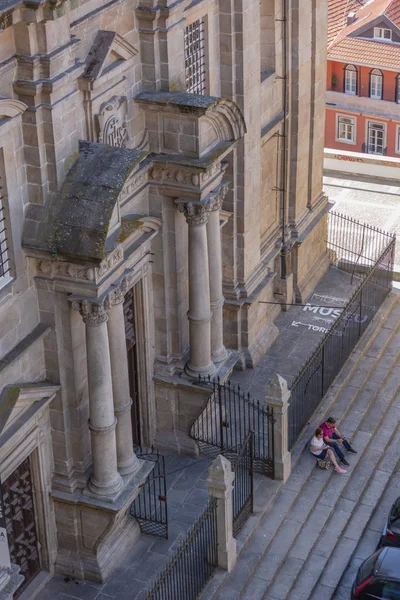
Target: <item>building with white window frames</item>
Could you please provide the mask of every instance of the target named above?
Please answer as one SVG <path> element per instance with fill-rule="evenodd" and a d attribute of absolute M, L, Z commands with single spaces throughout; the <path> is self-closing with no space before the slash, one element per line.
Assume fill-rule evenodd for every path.
<path fill-rule="evenodd" d="M 187 432 L 203 405 L 207 391 L 193 383 L 201 376 L 228 378 L 233 369 L 253 368 L 275 339 L 280 306 L 260 303 L 304 301 L 327 269 L 326 232 L 327 200 L 322 191 L 326 13 L 309 0 L 281 0 L 244 3 L 240 1 L 72 0 L 43 1 L 3 0 L 0 9 L 0 167 L 2 194 L 0 301 L 0 475 L 7 504 L 7 519 L 12 560 L 19 563 L 29 594 L 40 594 L 39 578 L 52 571 L 103 582 L 140 535 L 138 523 L 129 516 L 129 508 L 150 468 L 135 455 L 134 447 L 140 443 L 189 455 L 198 451 Z M 12 494 L 27 508 L 22 516 L 9 500 Z M 19 540 L 24 540 L 25 560 L 19 560 Z M 17 530 L 17 523 L 27 523 L 23 532 Z"/>
<path fill-rule="evenodd" d="M 398 157 L 397 130 L 400 120 L 400 14 L 397 0 L 328 0 L 328 51 L 325 144 L 327 148 L 386 156 Z M 347 125 L 344 119 L 348 119 Z"/>

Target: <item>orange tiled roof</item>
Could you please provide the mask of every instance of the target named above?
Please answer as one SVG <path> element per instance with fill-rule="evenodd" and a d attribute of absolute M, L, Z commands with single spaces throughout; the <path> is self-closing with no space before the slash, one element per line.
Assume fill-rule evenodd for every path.
<path fill-rule="evenodd" d="M 394 69 L 400 72 L 400 45 L 387 44 L 364 39 L 347 37 L 331 47 L 329 51 L 329 58 L 335 60 L 342 61 L 348 63 L 362 64 L 369 65 L 380 68 L 385 68 Z"/>
<path fill-rule="evenodd" d="M 400 0 L 373 0 L 369 2 L 365 0 L 329 0 L 328 9 L 328 58 L 353 63 L 360 63 L 385 68 L 392 68 L 400 71 L 400 45 L 369 39 L 356 37 L 357 31 L 380 16 L 384 15 L 400 28 Z M 347 16 L 349 12 L 356 12 L 356 20 L 347 26 Z"/>
<path fill-rule="evenodd" d="M 366 0 L 328 0 L 328 46 L 334 39 L 342 29 L 346 26 L 348 13 L 352 11 L 357 11 Z"/>

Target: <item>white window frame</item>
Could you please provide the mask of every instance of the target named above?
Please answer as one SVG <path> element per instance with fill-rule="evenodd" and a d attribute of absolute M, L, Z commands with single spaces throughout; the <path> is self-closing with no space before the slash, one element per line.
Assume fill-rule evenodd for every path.
<path fill-rule="evenodd" d="M 357 83 L 358 71 L 354 65 L 347 65 L 345 68 L 345 75 L 344 90 L 345 94 L 352 95 L 357 95 Z M 348 87 L 348 82 L 350 84 Z M 354 86 L 354 91 L 353 89 Z"/>
<path fill-rule="evenodd" d="M 392 41 L 392 30 L 388 28 L 376 27 L 374 27 L 374 39 L 381 39 L 387 41 Z M 388 33 L 389 35 L 387 36 L 384 34 Z"/>
<path fill-rule="evenodd" d="M 336 121 L 335 138 L 337 142 L 349 144 L 354 145 L 356 144 L 356 132 L 357 120 L 356 118 L 346 114 L 342 114 L 336 113 Z M 344 125 L 344 131 L 347 132 L 350 127 L 352 135 L 351 139 L 345 139 L 340 137 L 340 124 Z M 341 119 L 347 119 L 353 123 L 340 123 Z"/>
<path fill-rule="evenodd" d="M 370 126 L 377 125 L 378 125 L 383 128 L 383 137 L 382 150 L 386 150 L 385 149 L 387 145 L 387 125 L 386 123 L 381 121 L 367 120 L 366 123 L 366 133 L 365 137 L 366 141 L 366 147 L 368 151 L 368 154 L 372 154 L 378 156 L 383 156 L 384 154 L 377 153 L 373 153 L 369 152 L 370 148 L 369 140 L 369 136 Z"/>
<path fill-rule="evenodd" d="M 400 74 L 398 74 L 396 80 L 397 78 L 396 87 L 396 97 L 397 103 L 399 103 L 400 105 Z"/>
<path fill-rule="evenodd" d="M 397 125 L 396 128 L 396 140 L 395 149 L 395 153 L 400 154 L 400 125 Z"/>
<path fill-rule="evenodd" d="M 370 75 L 370 99 L 376 99 L 381 100 L 383 97 L 383 77 L 382 72 L 378 69 L 374 69 Z M 380 87 L 380 93 L 373 93 L 373 87 L 374 85 L 376 90 Z"/>

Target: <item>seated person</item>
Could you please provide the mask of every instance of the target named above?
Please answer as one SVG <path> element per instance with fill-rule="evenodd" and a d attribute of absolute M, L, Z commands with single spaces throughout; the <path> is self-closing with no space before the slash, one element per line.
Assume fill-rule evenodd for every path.
<path fill-rule="evenodd" d="M 336 421 L 333 417 L 329 417 L 325 422 L 320 425 L 320 427 L 323 431 L 323 438 L 326 444 L 332 447 L 335 451 L 341 463 L 347 466 L 349 466 L 348 462 L 345 458 L 342 450 L 338 444 L 343 443 L 344 448 L 351 453 L 357 454 L 357 451 L 352 448 L 348 440 L 340 434 L 336 427 Z"/>
<path fill-rule="evenodd" d="M 341 473 L 346 473 L 346 471 L 339 466 L 333 450 L 326 445 L 323 438 L 323 432 L 321 428 L 316 428 L 315 435 L 312 439 L 310 448 L 313 455 L 322 460 L 327 456 L 331 460 L 334 465 L 336 472 Z"/>

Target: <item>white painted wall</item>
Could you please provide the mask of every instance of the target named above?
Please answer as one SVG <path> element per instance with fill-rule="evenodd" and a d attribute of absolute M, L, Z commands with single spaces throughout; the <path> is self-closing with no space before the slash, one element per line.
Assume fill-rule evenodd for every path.
<path fill-rule="evenodd" d="M 332 171 L 383 179 L 400 181 L 400 158 L 386 157 L 346 151 L 324 148 L 324 171 Z"/>

